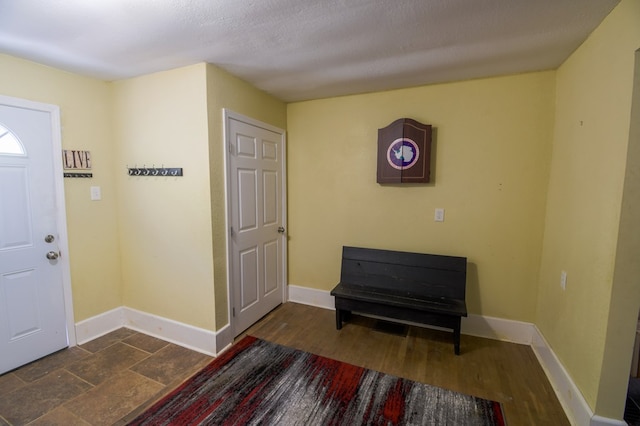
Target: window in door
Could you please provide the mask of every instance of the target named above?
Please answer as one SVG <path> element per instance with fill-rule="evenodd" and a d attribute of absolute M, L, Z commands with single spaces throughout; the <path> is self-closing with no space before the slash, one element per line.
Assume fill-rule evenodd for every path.
<path fill-rule="evenodd" d="M 26 152 L 23 145 L 13 133 L 8 129 L 0 123 L 0 154 L 7 155 L 16 155 L 25 156 Z"/>

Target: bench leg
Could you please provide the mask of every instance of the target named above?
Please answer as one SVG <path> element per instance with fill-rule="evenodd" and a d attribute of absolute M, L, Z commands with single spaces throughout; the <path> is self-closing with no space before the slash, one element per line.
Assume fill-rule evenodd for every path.
<path fill-rule="evenodd" d="M 456 325 L 454 328 L 453 336 L 454 338 L 454 349 L 455 355 L 459 355 L 460 353 L 460 345 L 461 325 L 461 321 L 459 318 Z"/>
<path fill-rule="evenodd" d="M 336 327 L 338 331 L 342 328 L 343 322 L 347 321 L 350 319 L 351 315 L 351 311 L 336 309 Z"/>

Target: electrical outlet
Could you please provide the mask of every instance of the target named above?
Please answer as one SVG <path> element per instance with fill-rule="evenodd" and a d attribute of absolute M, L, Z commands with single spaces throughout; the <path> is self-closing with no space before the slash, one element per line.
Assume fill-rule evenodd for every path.
<path fill-rule="evenodd" d="M 562 290 L 566 290 L 567 276 L 567 275 L 566 271 L 562 271 L 561 274 L 560 284 L 562 289 Z"/>
<path fill-rule="evenodd" d="M 444 209 L 442 208 L 436 208 L 435 210 L 434 221 L 439 222 L 443 222 L 444 220 Z"/>

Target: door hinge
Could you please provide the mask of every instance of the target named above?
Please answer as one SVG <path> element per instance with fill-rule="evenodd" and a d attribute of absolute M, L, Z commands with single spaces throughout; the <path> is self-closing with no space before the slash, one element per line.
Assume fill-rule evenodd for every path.
<path fill-rule="evenodd" d="M 233 307 L 232 310 L 232 316 L 235 317 L 235 307 Z"/>
<path fill-rule="evenodd" d="M 235 235 L 233 227 L 230 227 L 230 235 L 233 237 Z"/>

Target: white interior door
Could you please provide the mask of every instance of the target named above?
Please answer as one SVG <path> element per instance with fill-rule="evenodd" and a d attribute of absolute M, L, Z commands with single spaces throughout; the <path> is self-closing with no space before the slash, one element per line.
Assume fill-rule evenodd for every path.
<path fill-rule="evenodd" d="M 285 181 L 284 132 L 235 114 L 228 113 L 225 121 L 228 141 L 229 199 L 230 224 L 229 265 L 231 289 L 231 321 L 236 336 L 285 300 L 286 263 L 285 208 Z"/>
<path fill-rule="evenodd" d="M 53 143 L 53 120 L 59 120 L 57 109 L 54 117 L 51 110 L 33 109 L 27 101 L 18 107 L 11 98 L 0 97 L 0 373 L 8 371 L 68 346 L 67 325 L 65 307 L 65 293 L 63 285 L 63 262 L 61 256 L 61 236 L 58 224 L 58 201 L 55 175 Z"/>

